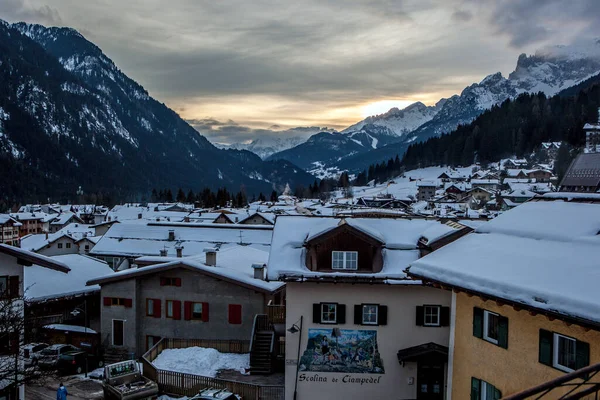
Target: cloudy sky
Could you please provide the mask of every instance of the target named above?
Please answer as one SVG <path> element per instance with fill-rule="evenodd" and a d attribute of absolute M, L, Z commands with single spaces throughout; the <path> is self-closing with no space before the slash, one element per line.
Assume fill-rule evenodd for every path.
<path fill-rule="evenodd" d="M 214 141 L 230 143 L 250 139 L 257 135 L 272 136 L 272 131 L 309 132 L 313 130 L 290 130 L 293 126 L 343 128 L 371 114 L 381 112 L 393 105 L 404 106 L 418 100 L 430 105 L 497 71 L 507 74 L 514 68 L 519 53 L 531 53 L 545 45 L 564 44 L 600 36 L 600 8 L 595 0 L 380 0 L 278 0 L 0 0 L 0 17 L 10 22 L 23 21 L 75 28 L 97 45 L 128 75 L 144 86 L 153 96 L 171 107 Z"/>

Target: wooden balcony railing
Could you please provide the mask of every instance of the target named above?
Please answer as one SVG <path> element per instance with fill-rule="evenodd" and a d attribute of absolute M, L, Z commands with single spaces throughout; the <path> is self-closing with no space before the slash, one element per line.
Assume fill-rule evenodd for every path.
<path fill-rule="evenodd" d="M 269 318 L 270 321 L 275 324 L 280 324 L 285 323 L 286 315 L 285 305 L 268 305 L 267 308 L 267 314 Z"/>

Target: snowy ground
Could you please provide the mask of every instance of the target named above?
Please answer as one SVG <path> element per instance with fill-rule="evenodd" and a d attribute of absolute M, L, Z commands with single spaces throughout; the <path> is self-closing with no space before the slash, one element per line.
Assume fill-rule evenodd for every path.
<path fill-rule="evenodd" d="M 237 370 L 241 373 L 245 373 L 245 370 L 249 368 L 249 354 L 220 353 L 216 349 L 196 347 L 192 347 L 181 349 L 166 349 L 155 359 L 153 363 L 156 368 L 166 370 L 199 375 L 212 377 L 216 376 L 219 370 L 230 369 Z"/>

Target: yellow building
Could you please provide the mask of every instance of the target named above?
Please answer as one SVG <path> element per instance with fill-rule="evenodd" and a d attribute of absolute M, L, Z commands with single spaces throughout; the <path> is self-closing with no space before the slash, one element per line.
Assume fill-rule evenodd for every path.
<path fill-rule="evenodd" d="M 555 380 L 588 366 L 600 363 L 600 267 L 597 256 L 600 250 L 600 204 L 575 201 L 539 201 L 526 203 L 479 227 L 476 232 L 412 263 L 409 272 L 412 277 L 430 282 L 433 286 L 453 290 L 452 299 L 447 399 L 489 400 L 509 397 L 525 390 L 551 381 L 552 390 L 542 398 L 557 399 L 575 386 L 562 386 Z M 592 195 L 587 201 L 600 201 L 600 196 Z M 572 379 L 569 383 L 579 384 L 583 379 Z M 576 393 L 591 386 L 575 387 Z M 541 200 L 551 200 L 555 193 Z M 595 390 L 600 391 L 600 383 Z"/>

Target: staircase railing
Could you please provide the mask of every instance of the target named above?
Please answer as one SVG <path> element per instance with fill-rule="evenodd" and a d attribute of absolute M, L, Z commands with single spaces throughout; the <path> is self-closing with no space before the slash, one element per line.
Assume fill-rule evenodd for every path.
<path fill-rule="evenodd" d="M 598 400 L 600 391 L 600 375 L 597 374 L 600 372 L 600 363 L 598 363 L 572 372 L 512 395 L 503 398 L 503 400 L 515 400 L 540 399 L 545 397 L 554 399 L 569 400 L 583 399 L 587 396 L 595 394 L 594 398 Z M 563 395 L 551 391 L 562 388 L 564 390 L 569 389 Z"/>

